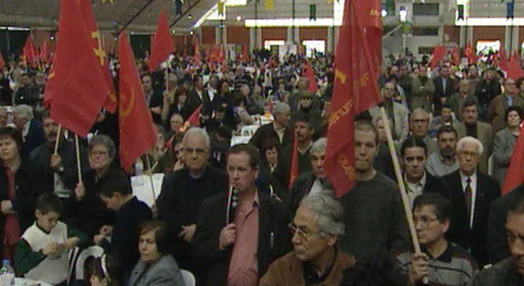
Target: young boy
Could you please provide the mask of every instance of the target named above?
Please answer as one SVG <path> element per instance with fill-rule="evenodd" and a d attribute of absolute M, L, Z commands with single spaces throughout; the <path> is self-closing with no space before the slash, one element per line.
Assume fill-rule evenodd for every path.
<path fill-rule="evenodd" d="M 26 278 L 33 280 L 41 281 L 53 285 L 66 285 L 69 271 L 68 250 L 75 247 L 81 242 L 86 240 L 86 236 L 80 232 L 76 232 L 68 228 L 66 224 L 58 221 L 63 209 L 62 203 L 58 196 L 54 193 L 49 192 L 41 195 L 38 199 L 35 213 L 36 221 L 31 227 L 26 230 L 17 244 L 14 258 L 16 275 L 22 275 Z"/>
<path fill-rule="evenodd" d="M 128 276 L 139 259 L 138 242 L 138 228 L 141 222 L 152 219 L 152 213 L 150 208 L 143 202 L 138 200 L 133 194 L 129 180 L 123 172 L 110 170 L 100 179 L 97 185 L 97 191 L 108 208 L 116 212 L 116 216 L 113 226 L 105 226 L 101 228 L 100 234 L 94 236 L 94 241 L 97 245 L 101 245 L 108 253 L 114 255 L 121 263 L 124 276 Z"/>

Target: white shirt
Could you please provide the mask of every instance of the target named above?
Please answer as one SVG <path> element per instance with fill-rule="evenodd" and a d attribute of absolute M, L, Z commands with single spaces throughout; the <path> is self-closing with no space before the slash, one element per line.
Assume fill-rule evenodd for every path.
<path fill-rule="evenodd" d="M 408 181 L 405 174 L 404 175 L 404 179 L 407 190 L 406 189 L 410 204 L 410 208 L 412 209 L 415 198 L 422 194 L 427 179 L 426 172 L 424 172 L 424 174 L 420 181 L 416 183 L 412 183 Z"/>
<path fill-rule="evenodd" d="M 28 120 L 24 125 L 22 129 L 22 134 L 24 142 L 25 142 L 25 139 L 29 132 L 30 126 L 32 120 Z"/>
<path fill-rule="evenodd" d="M 475 213 L 475 207 L 477 192 L 477 184 L 478 180 L 476 171 L 473 175 L 469 177 L 465 175 L 463 175 L 461 171 L 460 173 L 462 186 L 462 190 L 464 194 L 466 189 L 467 183 L 467 179 L 470 178 L 471 180 L 470 185 L 472 192 L 471 213 L 470 219 L 470 223 L 469 224 L 471 229 L 473 226 L 474 219 Z"/>
<path fill-rule="evenodd" d="M 323 190 L 323 186 L 319 179 L 317 177 L 314 182 L 309 193 L 309 195 L 313 195 L 313 194 L 321 192 Z"/>

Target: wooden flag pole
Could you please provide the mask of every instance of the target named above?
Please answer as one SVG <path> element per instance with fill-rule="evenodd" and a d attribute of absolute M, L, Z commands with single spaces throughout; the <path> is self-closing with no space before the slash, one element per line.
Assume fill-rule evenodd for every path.
<path fill-rule="evenodd" d="M 61 131 L 61 127 L 63 126 L 59 125 L 58 129 L 57 136 L 55 143 L 54 154 L 57 155 L 58 153 L 58 148 L 60 140 Z"/>
<path fill-rule="evenodd" d="M 153 201 L 153 208 L 155 207 L 156 203 L 156 196 L 154 184 L 152 176 L 153 172 L 153 171 L 151 168 L 151 164 L 149 155 L 146 152 L 146 161 L 149 171 L 150 174 L 146 175 L 150 178 L 149 179 L 150 182 Z"/>
<path fill-rule="evenodd" d="M 75 134 L 75 141 L 77 164 L 77 169 L 79 181 L 79 183 L 83 184 L 82 174 L 80 156 L 79 141 L 78 136 L 79 135 Z"/>
<path fill-rule="evenodd" d="M 407 219 L 411 237 L 414 247 L 415 253 L 420 253 L 421 249 L 416 231 L 408 196 L 405 187 L 401 174 L 399 160 L 397 155 L 395 146 L 393 140 L 388 118 L 384 107 L 380 107 L 382 119 L 384 123 L 388 144 L 389 149 L 392 159 L 394 167 L 395 173 L 400 191 L 403 205 L 405 213 Z M 423 283 L 428 284 L 428 276 L 423 277 Z"/>

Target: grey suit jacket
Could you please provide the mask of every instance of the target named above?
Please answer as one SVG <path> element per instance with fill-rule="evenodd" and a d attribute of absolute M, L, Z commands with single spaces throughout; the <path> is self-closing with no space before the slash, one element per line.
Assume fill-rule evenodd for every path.
<path fill-rule="evenodd" d="M 127 286 L 186 286 L 179 268 L 174 258 L 170 255 L 160 257 L 160 259 L 148 268 L 145 262 L 139 261 L 133 270 Z"/>
<path fill-rule="evenodd" d="M 488 159 L 492 152 L 492 127 L 488 124 L 483 122 L 477 121 L 477 139 L 480 140 L 484 147 L 484 152 L 480 159 L 479 168 L 480 172 L 484 173 L 488 173 Z M 466 129 L 465 124 L 462 122 L 455 126 L 458 136 L 459 140 L 466 136 Z"/>
<path fill-rule="evenodd" d="M 505 174 L 509 166 L 514 145 L 516 141 L 516 138 L 508 128 L 504 128 L 496 133 L 493 142 L 493 150 L 494 168 L 493 177 L 498 180 L 501 185 L 503 185 Z"/>
<path fill-rule="evenodd" d="M 391 130 L 396 143 L 399 145 L 408 137 L 409 131 L 409 110 L 401 104 L 394 102 L 393 105 L 393 111 L 395 123 L 395 130 Z M 373 122 L 375 122 L 376 118 L 381 117 L 380 107 L 376 106 L 368 110 L 373 119 Z"/>

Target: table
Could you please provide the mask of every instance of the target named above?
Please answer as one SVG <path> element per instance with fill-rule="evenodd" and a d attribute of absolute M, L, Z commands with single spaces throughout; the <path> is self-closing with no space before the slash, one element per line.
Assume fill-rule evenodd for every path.
<path fill-rule="evenodd" d="M 27 279 L 21 278 L 15 278 L 15 286 L 53 286 L 51 285 L 43 282 L 39 282 Z"/>
<path fill-rule="evenodd" d="M 137 198 L 139 200 L 145 203 L 151 208 L 158 197 L 160 195 L 163 179 L 165 175 L 162 173 L 156 173 L 151 176 L 144 175 L 138 176 L 133 176 L 131 179 L 133 193 Z M 153 193 L 151 187 L 151 181 L 150 177 L 152 177 L 153 184 L 155 189 L 154 188 L 154 193 L 155 197 L 153 199 Z"/>

